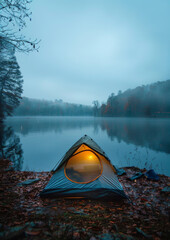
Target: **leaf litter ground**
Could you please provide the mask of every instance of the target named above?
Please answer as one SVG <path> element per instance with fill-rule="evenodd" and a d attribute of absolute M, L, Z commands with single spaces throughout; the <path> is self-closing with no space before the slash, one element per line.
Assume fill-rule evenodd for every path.
<path fill-rule="evenodd" d="M 169 192 L 163 192 L 162 189 L 169 186 L 169 177 L 159 174 L 160 180 L 156 181 L 149 180 L 144 176 L 132 182 L 128 178 L 140 170 L 136 168 L 124 168 L 127 174 L 118 177 L 126 193 L 133 203 L 130 203 L 126 200 L 115 202 L 108 202 L 89 200 L 74 200 L 56 199 L 40 198 L 39 194 L 48 182 L 51 177 L 51 172 L 20 172 L 9 170 L 10 162 L 7 160 L 0 160 L 0 176 L 1 180 L 0 187 L 0 239 L 63 239 L 85 239 L 94 240 L 101 239 L 105 240 L 116 239 L 153 239 L 157 240 L 162 239 L 169 239 L 169 231 L 170 227 L 169 220 L 169 210 L 168 206 Z M 36 180 L 31 184 L 30 179 Z M 24 180 L 28 183 L 23 184 Z"/>

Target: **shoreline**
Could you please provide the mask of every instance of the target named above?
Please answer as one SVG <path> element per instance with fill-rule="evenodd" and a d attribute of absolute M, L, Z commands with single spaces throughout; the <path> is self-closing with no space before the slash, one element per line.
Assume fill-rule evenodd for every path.
<path fill-rule="evenodd" d="M 170 178 L 163 175 L 159 175 L 160 181 L 147 180 L 145 176 L 130 182 L 127 177 L 134 175 L 139 169 L 132 167 L 128 168 L 124 168 L 126 171 L 126 175 L 118 176 L 119 180 L 123 187 L 125 192 L 132 201 L 132 205 L 126 200 L 115 202 L 106 202 L 84 199 L 76 200 L 39 198 L 40 191 L 44 188 L 52 175 L 50 172 L 19 172 L 10 170 L 10 161 L 6 160 L 0 160 L 0 175 L 1 179 L 0 188 L 1 193 L 0 200 L 1 213 L 0 214 L 1 221 L 0 230 L 0 239 L 27 239 L 31 237 L 31 239 L 89 239 L 94 240 L 111 238 L 128 239 L 144 239 L 148 238 L 157 239 L 168 239 L 170 226 L 168 218 L 168 198 L 169 194 L 161 190 L 168 186 Z M 39 179 L 39 181 L 29 185 L 23 185 L 21 183 L 29 179 Z"/>

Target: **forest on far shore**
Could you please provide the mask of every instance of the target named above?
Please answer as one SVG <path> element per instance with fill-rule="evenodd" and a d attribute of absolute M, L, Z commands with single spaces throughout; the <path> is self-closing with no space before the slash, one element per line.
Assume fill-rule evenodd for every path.
<path fill-rule="evenodd" d="M 117 95 L 112 94 L 108 97 L 107 102 L 99 107 L 96 106 L 96 111 L 95 113 L 101 116 L 107 116 L 112 117 L 116 116 L 127 117 L 170 117 L 170 79 L 165 81 L 161 81 L 148 85 L 139 86 L 134 89 L 129 89 L 124 92 L 119 91 Z"/>
<path fill-rule="evenodd" d="M 20 116 L 92 116 L 93 114 L 93 110 L 91 106 L 87 106 L 79 104 L 75 104 L 64 102 L 60 98 L 60 100 L 51 101 L 47 100 L 31 99 L 32 98 L 23 97 L 18 108 L 17 107 L 14 113 L 14 114 Z"/>
<path fill-rule="evenodd" d="M 97 100 L 93 102 L 93 106 L 89 106 L 80 104 L 67 103 L 60 99 L 55 101 L 43 100 L 32 99 L 25 97 L 23 97 L 18 108 L 14 111 L 14 115 L 21 116 L 85 116 L 89 116 L 116 117 L 170 117 L 170 80 L 166 80 L 168 81 L 157 82 L 149 85 L 136 87 L 135 89 L 129 89 L 123 92 L 119 91 L 117 95 L 113 93 L 108 97 L 107 102 L 100 105 Z"/>

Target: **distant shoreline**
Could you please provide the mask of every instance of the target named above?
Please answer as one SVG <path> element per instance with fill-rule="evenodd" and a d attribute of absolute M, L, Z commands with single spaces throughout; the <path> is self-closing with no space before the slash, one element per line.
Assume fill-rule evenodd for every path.
<path fill-rule="evenodd" d="M 163 118 L 170 118 L 170 114 L 169 116 L 161 116 L 159 115 L 155 116 L 157 115 L 153 116 L 101 116 L 85 115 L 12 115 L 14 116 L 9 116 L 6 118 L 21 117 L 87 117 L 102 118 L 149 118 L 147 119 L 151 118 L 155 118 L 153 119 L 158 118 L 156 119 Z"/>

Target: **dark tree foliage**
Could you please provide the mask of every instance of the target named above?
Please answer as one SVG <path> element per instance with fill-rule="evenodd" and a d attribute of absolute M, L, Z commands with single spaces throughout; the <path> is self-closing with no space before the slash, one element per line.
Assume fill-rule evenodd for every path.
<path fill-rule="evenodd" d="M 22 30 L 26 25 L 26 21 L 31 19 L 31 12 L 29 6 L 32 0 L 1 0 L 0 3 L 0 117 L 1 121 L 5 116 L 11 115 L 13 110 L 19 103 L 21 97 L 23 80 L 19 68 L 19 66 L 15 57 L 15 51 L 28 52 L 35 50 L 38 50 L 38 40 L 33 41 L 29 40 L 22 34 Z"/>
<path fill-rule="evenodd" d="M 23 116 L 33 116 L 37 115 L 42 116 L 80 116 L 93 115 L 93 110 L 91 106 L 87 106 L 79 104 L 75 104 L 64 102 L 61 100 L 50 101 L 44 100 L 31 99 L 24 97 L 23 98 L 18 108 L 16 109 L 14 114 L 16 115 Z"/>
<path fill-rule="evenodd" d="M 115 117 L 113 116 L 131 117 L 129 116 L 136 117 L 170 117 L 170 80 L 159 82 L 153 84 L 144 86 L 140 86 L 134 89 L 130 89 L 124 92 L 119 91 L 117 95 L 111 94 L 108 99 L 106 104 L 102 104 L 99 110 L 99 115 L 104 116 L 108 116 Z"/>
<path fill-rule="evenodd" d="M 28 39 L 22 34 L 22 29 L 27 26 L 26 25 L 26 21 L 29 20 L 31 21 L 31 14 L 32 14 L 29 8 L 29 6 L 32 1 L 33 0 L 1 0 L 0 3 L 0 40 L 3 40 L 3 47 L 5 48 L 10 45 L 9 44 L 13 46 L 17 51 L 25 52 L 29 52 L 34 50 L 38 50 L 38 45 L 39 41 L 36 40 L 32 41 Z"/>
<path fill-rule="evenodd" d="M 20 141 L 19 137 L 15 135 L 15 134 L 12 128 L 10 127 L 5 126 L 4 124 L 0 123 L 0 159 L 10 159 L 13 165 L 12 164 L 13 169 L 17 170 L 21 170 L 22 169 L 23 161 L 23 152 Z"/>
<path fill-rule="evenodd" d="M 14 50 L 13 48 L 9 46 L 8 50 L 3 48 L 0 40 L 0 119 L 2 119 L 6 116 L 8 116 L 12 114 L 14 108 L 18 106 L 21 98 L 23 80 L 22 77 L 16 58 L 14 55 Z"/>
<path fill-rule="evenodd" d="M 99 110 L 99 104 L 98 100 L 95 100 L 91 103 L 93 103 L 93 108 L 94 116 L 98 116 Z"/>

